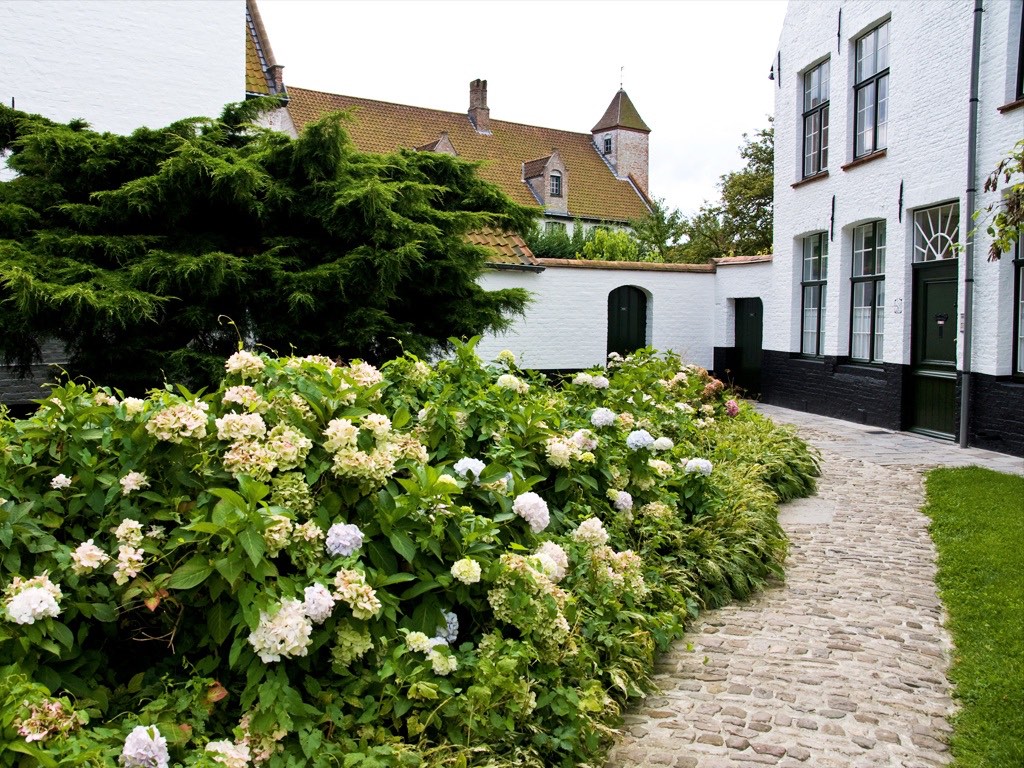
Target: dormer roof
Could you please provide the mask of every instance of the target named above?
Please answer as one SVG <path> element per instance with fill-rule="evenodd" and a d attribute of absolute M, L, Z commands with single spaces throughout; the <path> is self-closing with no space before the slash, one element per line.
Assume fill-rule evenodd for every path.
<path fill-rule="evenodd" d="M 277 63 L 275 58 L 255 0 L 246 0 L 245 87 L 247 96 L 275 96 L 288 97 L 283 82 L 282 73 L 283 67 Z"/>
<path fill-rule="evenodd" d="M 625 91 L 620 88 L 613 98 L 603 116 L 592 129 L 592 133 L 618 128 L 622 128 L 649 133 L 650 129 L 645 123 Z"/>

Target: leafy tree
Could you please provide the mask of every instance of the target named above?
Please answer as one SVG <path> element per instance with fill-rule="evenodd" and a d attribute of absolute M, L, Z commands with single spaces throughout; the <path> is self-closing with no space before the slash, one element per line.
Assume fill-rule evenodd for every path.
<path fill-rule="evenodd" d="M 584 244 L 581 252 L 577 253 L 577 257 L 589 260 L 616 261 L 625 261 L 630 262 L 643 261 L 640 246 L 629 232 L 602 228 L 596 228 Z"/>
<path fill-rule="evenodd" d="M 1000 161 L 986 180 L 984 186 L 984 192 L 998 192 L 1001 178 L 1004 186 L 1000 201 L 992 203 L 975 213 L 975 219 L 990 217 L 986 230 L 993 239 L 989 249 L 988 261 L 998 261 L 1004 252 L 1012 252 L 1016 244 L 1020 244 L 1024 227 L 1024 139 L 1018 141 L 1008 155 Z M 1017 181 L 1011 184 L 1015 176 Z"/>
<path fill-rule="evenodd" d="M 687 235 L 687 221 L 679 209 L 669 210 L 663 199 L 656 199 L 646 216 L 629 222 L 631 228 L 645 260 L 662 262 L 671 261 L 677 246 Z"/>
<path fill-rule="evenodd" d="M 530 228 L 524 236 L 525 241 L 537 258 L 547 258 L 575 259 L 587 240 L 582 223 L 575 221 L 571 237 L 565 228 L 560 226 L 544 227 L 536 225 Z"/>
<path fill-rule="evenodd" d="M 236 349 L 239 337 L 280 351 L 379 361 L 406 350 L 422 356 L 444 347 L 447 339 L 506 327 L 509 314 L 523 311 L 529 296 L 522 290 L 484 291 L 477 283 L 487 252 L 466 242 L 465 233 L 485 226 L 522 232 L 532 225 L 533 211 L 515 204 L 496 187 L 477 178 L 472 164 L 441 154 L 406 151 L 384 155 L 358 153 L 346 136 L 343 114 L 333 114 L 308 127 L 298 140 L 253 126 L 252 121 L 269 103 L 255 101 L 227 107 L 220 119 L 195 118 L 125 136 L 95 133 L 82 122 L 62 124 L 0 106 L 0 152 L 11 151 L 8 163 L 20 176 L 0 185 L 0 347 L 7 362 L 25 368 L 39 358 L 39 340 L 56 337 L 68 346 L 70 372 L 134 391 L 172 378 L 193 386 L 215 381 L 224 356 Z"/>

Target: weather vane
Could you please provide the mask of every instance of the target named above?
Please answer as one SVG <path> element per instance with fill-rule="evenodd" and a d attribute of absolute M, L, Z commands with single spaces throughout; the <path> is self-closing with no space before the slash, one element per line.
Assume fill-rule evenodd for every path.
<path fill-rule="evenodd" d="M 620 90 L 624 89 L 623 88 L 624 76 L 624 65 L 620 67 Z"/>

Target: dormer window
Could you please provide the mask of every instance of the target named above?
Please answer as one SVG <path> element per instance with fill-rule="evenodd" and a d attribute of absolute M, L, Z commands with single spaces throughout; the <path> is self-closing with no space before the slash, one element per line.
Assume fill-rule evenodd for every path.
<path fill-rule="evenodd" d="M 562 197 L 562 174 L 556 171 L 550 174 L 550 195 L 553 197 Z"/>
<path fill-rule="evenodd" d="M 611 154 L 612 150 L 612 139 L 610 135 L 606 135 L 603 140 L 603 154 L 607 155 Z"/>

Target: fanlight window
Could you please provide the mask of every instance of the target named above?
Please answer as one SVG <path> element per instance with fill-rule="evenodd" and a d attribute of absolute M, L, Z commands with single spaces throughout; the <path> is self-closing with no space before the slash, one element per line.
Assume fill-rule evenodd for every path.
<path fill-rule="evenodd" d="M 959 203 L 952 203 L 914 212 L 914 262 L 926 262 L 957 258 L 956 248 L 959 238 Z"/>

